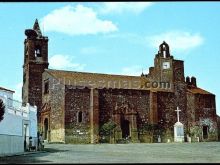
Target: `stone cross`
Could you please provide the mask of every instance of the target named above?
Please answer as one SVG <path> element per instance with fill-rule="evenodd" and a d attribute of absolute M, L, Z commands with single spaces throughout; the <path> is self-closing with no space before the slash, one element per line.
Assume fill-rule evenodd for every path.
<path fill-rule="evenodd" d="M 178 109 L 174 111 L 177 111 L 177 119 L 179 123 L 179 113 L 181 110 L 180 111 L 179 107 L 176 108 Z"/>

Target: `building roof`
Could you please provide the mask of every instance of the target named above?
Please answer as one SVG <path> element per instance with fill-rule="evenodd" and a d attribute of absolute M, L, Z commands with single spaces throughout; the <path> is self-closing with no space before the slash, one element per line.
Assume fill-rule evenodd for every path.
<path fill-rule="evenodd" d="M 0 90 L 8 91 L 14 93 L 15 93 L 15 91 L 1 87 L 0 86 Z"/>
<path fill-rule="evenodd" d="M 45 69 L 47 70 L 44 70 L 57 79 L 63 84 L 67 85 L 82 86 L 97 88 L 105 88 L 103 87 L 110 88 L 114 88 L 133 89 L 142 89 L 144 88 L 140 88 L 141 84 L 146 81 L 146 77 L 137 76 L 117 75 L 107 74 L 95 73 L 81 72 L 69 71 L 59 70 Z"/>
<path fill-rule="evenodd" d="M 194 94 L 202 94 L 213 95 L 215 95 L 207 91 L 197 87 L 198 88 L 189 88 L 186 90 Z"/>

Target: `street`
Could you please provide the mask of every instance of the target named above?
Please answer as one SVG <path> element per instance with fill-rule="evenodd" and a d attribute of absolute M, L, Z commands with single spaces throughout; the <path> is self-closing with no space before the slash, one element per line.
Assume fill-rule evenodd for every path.
<path fill-rule="evenodd" d="M 76 164 L 83 163 L 220 163 L 220 142 L 203 142 L 199 143 L 153 143 L 119 144 L 81 144 L 77 145 L 69 144 L 48 144 L 44 147 L 46 152 L 28 154 L 17 156 L 4 157 L 0 158 L 0 163 L 78 163 Z"/>

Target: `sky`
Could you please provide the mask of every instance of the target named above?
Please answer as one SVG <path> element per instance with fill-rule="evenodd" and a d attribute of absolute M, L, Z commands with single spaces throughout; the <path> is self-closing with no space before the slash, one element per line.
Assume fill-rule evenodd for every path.
<path fill-rule="evenodd" d="M 149 67 L 153 66 L 154 58 L 160 44 L 165 41 L 169 44 L 171 53 L 175 59 L 184 60 L 185 72 L 185 76 L 195 76 L 197 79 L 197 86 L 215 94 L 216 98 L 217 114 L 220 115 L 220 90 L 219 86 L 220 54 L 220 2 L 77 2 L 22 2 L 0 2 L 0 54 L 1 58 L 0 63 L 0 86 L 16 91 L 14 95 L 14 99 L 21 100 L 21 94 L 23 71 L 22 65 L 23 65 L 25 30 L 32 28 L 36 18 L 38 19 L 43 35 L 49 37 L 49 68 L 54 69 L 113 74 L 132 75 L 141 75 L 142 71 L 147 75 Z"/>

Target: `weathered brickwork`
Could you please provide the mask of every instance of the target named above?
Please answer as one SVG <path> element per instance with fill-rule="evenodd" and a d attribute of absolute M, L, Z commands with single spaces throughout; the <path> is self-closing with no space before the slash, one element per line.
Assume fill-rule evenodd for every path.
<path fill-rule="evenodd" d="M 138 137 L 139 133 L 139 129 L 143 124 L 150 123 L 150 92 L 145 90 L 141 90 L 109 89 L 101 89 L 103 90 L 99 90 L 99 124 L 101 128 L 105 123 L 106 123 L 111 120 L 115 122 L 117 125 L 117 134 L 122 134 L 121 136 L 123 136 L 123 131 L 121 124 L 122 124 L 124 120 L 128 121 L 130 126 L 130 131 L 131 138 L 134 141 L 136 141 Z M 115 139 L 114 140 L 116 141 L 123 137 L 117 137 L 116 133 L 113 135 Z"/>
<path fill-rule="evenodd" d="M 194 119 L 190 126 L 192 127 L 194 126 L 198 126 L 200 130 L 200 132 L 202 132 L 203 126 L 208 126 L 209 137 L 204 139 L 203 134 L 200 134 L 200 136 L 199 136 L 202 141 L 208 141 L 217 140 L 217 119 L 215 105 L 215 96 L 211 95 L 198 94 L 194 95 L 194 109 L 193 107 L 194 113 L 192 113 Z"/>
<path fill-rule="evenodd" d="M 176 100 L 174 93 L 170 92 L 171 93 L 165 92 L 159 92 L 158 95 L 158 115 L 159 121 L 163 126 L 164 131 L 161 137 L 162 142 L 166 142 L 167 140 L 168 139 L 173 140 L 173 134 L 174 136 L 173 129 L 173 125 L 175 124 L 176 120 L 176 112 L 174 111 L 176 108 L 175 104 Z M 182 123 L 181 119 L 180 120 Z"/>
<path fill-rule="evenodd" d="M 195 124 L 196 118 L 195 119 L 196 114 L 195 109 L 195 95 L 193 93 L 189 92 L 187 92 L 187 111 L 188 127 L 190 127 Z"/>
<path fill-rule="evenodd" d="M 90 108 L 90 89 L 87 88 L 83 89 L 78 89 L 74 87 L 70 86 L 66 86 L 65 89 L 65 138 L 65 142 L 68 143 L 90 143 L 90 118 L 89 114 Z M 80 119 L 79 118 L 79 113 L 82 113 L 82 120 Z"/>
<path fill-rule="evenodd" d="M 45 112 L 43 111 L 49 112 L 49 130 L 48 128 L 49 136 L 47 136 L 51 139 L 47 139 L 53 142 L 65 142 L 65 125 L 64 121 L 65 107 L 65 85 L 56 81 L 54 81 L 54 79 L 51 75 L 46 72 L 43 73 L 43 78 L 42 82 L 43 86 L 43 90 L 42 94 L 43 102 L 42 111 Z M 41 119 L 41 128 L 44 127 L 45 123 L 44 123 L 46 118 L 43 114 L 42 112 Z M 49 90 L 46 94 L 45 89 L 45 83 L 48 82 L 49 84 L 48 86 Z"/>
<path fill-rule="evenodd" d="M 44 69 L 47 69 L 49 64 L 48 61 L 48 38 L 44 36 L 42 36 L 42 34 L 38 32 L 39 26 L 38 22 L 36 19 L 33 29 L 29 29 L 25 30 L 25 34 L 27 37 L 24 42 L 24 55 L 23 76 L 22 98 L 23 104 L 30 103 L 30 105 L 36 105 L 38 109 L 37 112 L 38 118 L 38 122 L 39 120 L 39 112 L 42 105 L 42 75 L 44 71 Z"/>
<path fill-rule="evenodd" d="M 185 77 L 184 70 L 184 62 L 180 60 L 175 60 L 170 53 L 168 44 L 164 42 L 159 46 L 159 50 L 154 59 L 154 66 L 149 68 L 149 74 L 142 74 L 139 76 L 133 76 L 102 74 L 68 71 L 56 70 L 48 69 L 48 37 L 42 36 L 37 20 L 33 28 L 25 31 L 26 37 L 24 44 L 25 46 L 23 71 L 23 83 L 22 98 L 24 103 L 28 102 L 38 106 L 39 120 L 39 129 L 49 142 L 76 143 L 97 143 L 102 142 L 115 143 L 122 142 L 128 139 L 132 142 L 158 142 L 158 137 L 160 137 L 162 142 L 174 141 L 174 125 L 177 121 L 177 115 L 176 110 L 178 106 L 180 110 L 180 121 L 184 126 L 184 137 L 191 136 L 193 141 L 215 141 L 218 137 L 219 122 L 217 122 L 215 95 L 197 87 L 196 77 Z"/>
<path fill-rule="evenodd" d="M 29 92 L 28 101 L 29 99 L 30 104 L 37 105 L 37 107 L 41 107 L 42 103 L 42 83 L 41 85 L 42 79 L 42 72 L 43 74 L 45 67 L 46 69 L 45 65 L 40 65 L 40 66 L 37 64 L 31 64 L 29 67 L 29 84 L 28 88 Z"/>
<path fill-rule="evenodd" d="M 197 137 L 199 137 L 200 141 L 211 141 L 218 140 L 218 136 L 217 119 L 216 110 L 215 95 L 212 94 L 197 87 L 196 80 L 196 78 L 192 77 L 191 82 L 189 77 L 186 78 L 187 90 L 187 106 L 188 126 L 188 131 L 187 133 L 191 135 L 194 140 Z"/>
<path fill-rule="evenodd" d="M 220 117 L 218 115 L 217 118 L 217 122 L 218 134 L 218 141 L 220 141 Z"/>
<path fill-rule="evenodd" d="M 103 124 L 107 122 L 112 116 L 114 111 L 118 109 L 122 106 L 128 106 L 129 109 L 132 109 L 137 112 L 140 119 L 137 124 L 139 125 L 143 122 L 148 122 L 149 120 L 149 113 L 150 109 L 149 102 L 149 91 L 133 90 L 113 89 L 103 89 L 105 90 L 100 90 L 99 95 L 99 99 L 100 107 L 99 105 L 100 113 L 100 124 Z"/>

